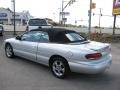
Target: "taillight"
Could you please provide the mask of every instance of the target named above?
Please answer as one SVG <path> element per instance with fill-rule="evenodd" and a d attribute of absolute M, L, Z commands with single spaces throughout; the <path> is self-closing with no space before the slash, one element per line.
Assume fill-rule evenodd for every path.
<path fill-rule="evenodd" d="M 87 54 L 85 57 L 88 59 L 94 60 L 98 59 L 102 57 L 102 54 L 100 53 L 94 53 L 92 54 Z"/>
<path fill-rule="evenodd" d="M 29 28 L 27 25 L 25 31 L 27 32 Z"/>

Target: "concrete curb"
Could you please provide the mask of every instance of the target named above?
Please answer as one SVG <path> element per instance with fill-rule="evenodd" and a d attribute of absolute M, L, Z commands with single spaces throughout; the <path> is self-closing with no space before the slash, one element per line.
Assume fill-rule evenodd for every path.
<path fill-rule="evenodd" d="M 14 31 L 4 31 L 4 34 L 7 35 L 14 35 Z M 24 33 L 26 31 L 16 31 L 16 34 L 19 35 Z"/>

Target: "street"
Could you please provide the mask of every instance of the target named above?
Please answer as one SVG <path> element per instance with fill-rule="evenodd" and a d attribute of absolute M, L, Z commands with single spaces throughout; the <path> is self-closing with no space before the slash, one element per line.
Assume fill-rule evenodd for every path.
<path fill-rule="evenodd" d="M 51 72 L 49 68 L 45 66 L 38 64 L 34 62 L 29 61 L 22 58 L 16 57 L 13 59 L 8 58 L 5 56 L 4 47 L 4 42 L 3 44 L 4 39 L 9 38 L 14 36 L 10 35 L 6 35 L 2 37 L 0 37 L 0 90 L 120 90 L 120 43 L 115 43 L 111 44 L 113 58 L 113 62 L 109 70 L 108 68 L 104 73 L 95 75 L 82 74 L 76 73 L 71 73 L 67 78 L 63 79 L 59 79 L 54 77 Z"/>

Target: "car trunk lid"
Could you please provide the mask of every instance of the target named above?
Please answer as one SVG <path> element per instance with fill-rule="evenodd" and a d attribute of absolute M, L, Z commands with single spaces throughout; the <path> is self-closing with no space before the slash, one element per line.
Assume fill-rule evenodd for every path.
<path fill-rule="evenodd" d="M 106 43 L 102 43 L 93 41 L 88 42 L 90 43 L 81 44 L 82 47 L 83 45 L 83 47 L 97 52 L 102 54 L 103 55 L 109 54 L 110 52 L 110 45 Z"/>

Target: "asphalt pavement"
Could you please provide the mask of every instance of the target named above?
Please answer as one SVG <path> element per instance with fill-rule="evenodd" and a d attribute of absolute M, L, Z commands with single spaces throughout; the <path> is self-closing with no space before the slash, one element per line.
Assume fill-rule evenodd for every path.
<path fill-rule="evenodd" d="M 9 38 L 14 36 L 12 35 L 6 35 L 2 37 L 0 37 L 0 90 L 120 90 L 120 43 L 116 43 L 112 44 L 112 48 L 113 62 L 110 68 L 111 69 L 106 70 L 104 73 L 95 75 L 81 74 L 75 73 L 71 73 L 67 78 L 63 79 L 59 79 L 54 77 L 51 72 L 49 68 L 31 61 L 23 59 L 23 58 L 16 57 L 13 59 L 8 58 L 5 56 L 4 47 L 4 42 L 3 44 L 4 39 Z"/>

